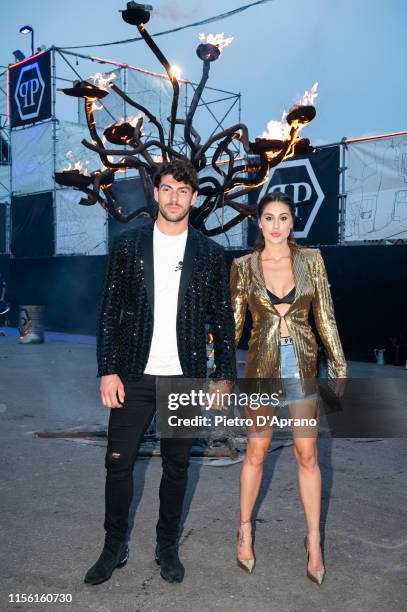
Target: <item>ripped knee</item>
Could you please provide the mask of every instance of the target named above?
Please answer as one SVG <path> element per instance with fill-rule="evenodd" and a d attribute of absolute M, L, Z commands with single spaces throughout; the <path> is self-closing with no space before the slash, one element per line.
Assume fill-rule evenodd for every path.
<path fill-rule="evenodd" d="M 114 450 L 108 450 L 106 454 L 105 461 L 105 465 L 106 469 L 115 471 L 125 469 L 127 461 L 125 454 L 121 452 Z"/>

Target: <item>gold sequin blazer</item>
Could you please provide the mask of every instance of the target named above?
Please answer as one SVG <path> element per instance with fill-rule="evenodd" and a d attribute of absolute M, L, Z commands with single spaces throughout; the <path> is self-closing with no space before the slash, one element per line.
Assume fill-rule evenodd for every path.
<path fill-rule="evenodd" d="M 333 378 L 346 376 L 347 368 L 335 320 L 333 304 L 323 259 L 319 249 L 304 248 L 292 244 L 292 255 L 295 284 L 295 298 L 284 318 L 292 338 L 300 374 L 302 380 L 317 377 L 317 342 L 308 321 L 309 310 L 312 305 L 316 326 L 320 337 L 328 353 L 328 374 Z M 246 371 L 246 378 L 280 378 L 280 352 L 279 348 L 281 315 L 271 302 L 267 293 L 259 250 L 232 261 L 230 281 L 231 295 L 235 321 L 235 339 L 237 344 L 241 338 L 247 306 L 251 312 L 253 323 L 248 349 Z"/>

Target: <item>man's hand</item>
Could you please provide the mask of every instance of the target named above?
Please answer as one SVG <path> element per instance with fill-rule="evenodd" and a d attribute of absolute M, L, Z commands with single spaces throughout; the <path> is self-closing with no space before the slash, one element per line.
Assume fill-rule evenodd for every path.
<path fill-rule="evenodd" d="M 100 393 L 102 404 L 108 408 L 120 408 L 124 402 L 125 396 L 124 387 L 122 382 L 117 374 L 113 374 L 111 375 L 106 375 L 101 377 L 100 388 Z"/>

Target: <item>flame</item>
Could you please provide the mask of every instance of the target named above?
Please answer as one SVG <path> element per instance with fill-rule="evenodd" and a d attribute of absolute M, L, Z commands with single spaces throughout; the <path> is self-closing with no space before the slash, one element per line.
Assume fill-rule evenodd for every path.
<path fill-rule="evenodd" d="M 281 121 L 272 120 L 267 123 L 267 131 L 261 134 L 261 138 L 284 140 L 289 136 L 290 126 L 286 120 L 287 112 L 283 110 Z M 295 104 L 299 106 L 304 106 L 313 105 L 315 99 L 318 95 L 317 88 L 318 90 L 318 82 L 315 82 L 312 86 L 310 90 L 305 92 L 300 98 L 298 98 Z M 299 130 L 304 126 L 296 123 L 292 125 Z"/>
<path fill-rule="evenodd" d="M 101 110 L 104 108 L 102 104 L 98 104 L 98 103 L 95 98 L 92 104 L 92 111 L 96 111 Z"/>
<path fill-rule="evenodd" d="M 132 117 L 128 117 L 126 121 L 131 125 L 134 127 L 136 127 L 137 123 L 138 123 L 139 119 L 144 118 L 144 113 L 140 112 L 138 114 Z M 124 120 L 123 121 L 124 123 Z"/>
<path fill-rule="evenodd" d="M 175 79 L 180 80 L 181 78 L 181 68 L 177 65 L 175 64 L 171 66 L 171 73 L 174 78 L 175 76 Z"/>
<path fill-rule="evenodd" d="M 297 100 L 296 104 L 300 106 L 313 105 L 315 99 L 318 95 L 317 88 L 318 90 L 318 82 L 315 82 L 312 86 L 310 90 L 305 92 L 302 97 Z"/>
<path fill-rule="evenodd" d="M 214 337 L 212 333 L 210 332 L 208 332 L 207 345 L 211 346 L 211 349 L 207 356 L 208 360 L 214 353 L 214 347 L 213 343 Z"/>
<path fill-rule="evenodd" d="M 208 43 L 217 46 L 220 51 L 225 47 L 229 45 L 235 38 L 231 36 L 229 37 L 225 37 L 223 32 L 215 35 L 211 34 L 199 33 L 199 40 L 204 43 Z"/>
<path fill-rule="evenodd" d="M 63 171 L 69 171 L 76 170 L 80 172 L 80 173 L 84 175 L 88 175 L 88 171 L 89 159 L 84 162 L 80 161 L 74 162 L 74 156 L 73 151 L 69 150 L 65 155 L 69 163 L 68 162 L 68 167 L 64 168 Z"/>
<path fill-rule="evenodd" d="M 118 76 L 113 72 L 109 74 L 110 73 L 104 73 L 98 72 L 93 75 L 89 77 L 89 80 L 92 80 L 95 86 L 105 89 L 106 89 L 106 83 L 107 84 Z"/>
<path fill-rule="evenodd" d="M 288 136 L 290 130 L 290 126 L 286 120 L 287 112 L 283 110 L 281 121 L 274 120 L 270 120 L 267 124 L 267 130 L 261 134 L 261 138 L 280 140 L 285 140 Z"/>

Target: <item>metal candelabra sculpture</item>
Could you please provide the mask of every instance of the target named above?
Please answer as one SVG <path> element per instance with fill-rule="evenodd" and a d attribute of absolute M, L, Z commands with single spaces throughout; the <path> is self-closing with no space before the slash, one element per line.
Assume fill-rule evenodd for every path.
<path fill-rule="evenodd" d="M 189 159 L 199 174 L 199 194 L 202 198 L 199 205 L 194 207 L 190 220 L 193 225 L 209 236 L 218 235 L 227 231 L 247 217 L 255 214 L 257 206 L 238 201 L 253 189 L 261 186 L 266 181 L 271 169 L 289 157 L 314 151 L 308 139 L 298 137 L 300 129 L 314 118 L 316 113 L 314 106 L 310 103 L 292 106 L 286 117 L 288 131 L 280 138 L 256 138 L 252 143 L 245 124 L 239 123 L 215 134 L 202 143 L 201 138 L 193 126 L 193 119 L 209 76 L 211 63 L 219 58 L 224 42 L 216 37 L 212 37 L 198 45 L 196 52 L 203 63 L 202 77 L 196 88 L 186 118 L 178 118 L 179 83 L 168 61 L 144 27 L 150 18 L 151 6 L 128 2 L 126 10 L 121 11 L 125 22 L 136 26 L 142 37 L 165 69 L 173 89 L 171 112 L 167 139 L 163 126 L 149 110 L 130 97 L 111 81 L 102 87 L 86 81 L 74 81 L 73 87 L 62 89 L 65 94 L 84 99 L 86 119 L 92 142 L 81 140 L 84 146 L 99 154 L 104 169 L 95 171 L 88 175 L 76 169 L 55 173 L 55 179 L 58 184 L 75 188 L 85 193 L 87 197 L 80 200 L 81 205 L 93 205 L 98 203 L 117 220 L 125 223 L 137 216 L 154 215 L 154 204 L 151 194 L 151 180 L 161 160 L 165 162 L 178 158 Z M 110 89 L 142 114 L 135 122 L 116 122 L 105 128 L 103 133 L 106 141 L 121 148 L 106 148 L 97 131 L 93 112 L 95 101 L 103 98 L 109 94 Z M 137 168 L 145 191 L 147 206 L 132 213 L 125 214 L 112 189 L 116 171 Z M 212 212 L 227 206 L 235 210 L 237 214 L 230 220 L 210 229 L 205 225 Z M 173 144 L 176 125 L 183 126 L 183 137 L 186 147 L 186 155 L 181 154 Z M 145 138 L 142 133 L 144 117 L 156 128 L 156 136 L 153 140 Z M 240 164 L 238 152 L 230 147 L 234 140 L 240 142 L 249 161 Z M 110 161 L 109 156 L 122 156 L 118 162 Z M 204 174 L 209 162 L 214 172 Z M 159 150 L 160 161 L 151 152 Z"/>

